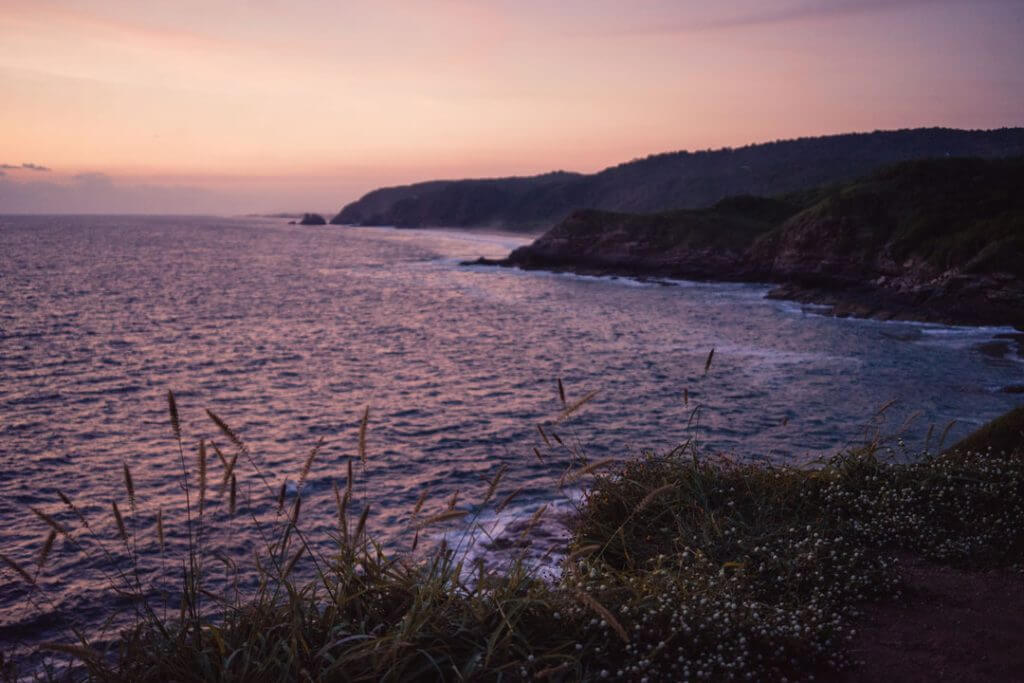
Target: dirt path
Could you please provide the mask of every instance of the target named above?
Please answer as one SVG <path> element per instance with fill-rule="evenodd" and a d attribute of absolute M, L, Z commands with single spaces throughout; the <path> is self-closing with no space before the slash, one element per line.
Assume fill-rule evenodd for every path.
<path fill-rule="evenodd" d="M 902 558 L 902 565 L 907 588 L 903 600 L 868 606 L 851 649 L 853 657 L 864 662 L 863 666 L 847 672 L 836 679 L 845 683 L 862 682 L 933 682 L 1024 681 L 1024 574 L 1007 570 L 974 572 L 933 565 L 919 558 Z"/>

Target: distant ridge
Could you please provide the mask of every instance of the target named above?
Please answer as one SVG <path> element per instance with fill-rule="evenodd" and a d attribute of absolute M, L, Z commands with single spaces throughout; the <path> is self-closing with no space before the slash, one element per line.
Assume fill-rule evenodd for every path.
<path fill-rule="evenodd" d="M 657 154 L 611 167 L 594 174 L 559 172 L 527 177 L 433 181 L 374 190 L 341 210 L 331 221 L 335 224 L 392 225 L 402 227 L 492 227 L 527 231 L 550 228 L 578 208 L 637 213 L 707 207 L 726 197 L 741 195 L 773 196 L 862 177 L 883 165 L 909 160 L 945 157 L 975 157 L 992 158 L 1024 155 L 1024 127 L 989 130 L 964 130 L 944 128 L 923 128 L 811 137 L 714 150 Z"/>

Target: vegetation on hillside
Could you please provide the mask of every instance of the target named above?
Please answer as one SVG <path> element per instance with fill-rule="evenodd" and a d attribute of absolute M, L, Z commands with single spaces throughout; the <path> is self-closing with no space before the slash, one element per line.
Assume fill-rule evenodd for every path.
<path fill-rule="evenodd" d="M 597 240 L 591 243 L 594 248 L 600 248 L 601 238 L 613 232 L 618 240 L 627 237 L 634 243 L 657 252 L 668 248 L 686 248 L 693 249 L 716 248 L 742 251 L 749 247 L 756 238 L 767 232 L 798 211 L 800 207 L 784 200 L 743 196 L 725 199 L 708 209 L 681 210 L 654 214 L 629 214 L 590 210 L 575 212 L 573 224 L 574 235 Z"/>
<path fill-rule="evenodd" d="M 631 214 L 594 210 L 576 211 L 533 243 L 518 249 L 508 258 L 512 264 L 526 266 L 554 266 L 634 269 L 662 275 L 683 274 L 712 277 L 724 269 L 733 273 L 741 272 L 748 251 L 757 239 L 768 234 L 787 218 L 798 212 L 803 207 L 788 197 L 775 199 L 748 196 L 726 198 L 707 209 L 687 209 L 651 214 Z"/>
<path fill-rule="evenodd" d="M 710 208 L 647 214 L 623 214 L 591 210 L 577 211 L 532 243 L 516 250 L 503 263 L 528 268 L 554 268 L 716 280 L 775 282 L 800 289 L 796 294 L 815 301 L 814 292 L 825 293 L 824 303 L 835 304 L 833 292 L 851 288 L 864 315 L 880 309 L 884 314 L 968 324 L 1024 325 L 1024 192 L 1024 156 L 1002 159 L 939 159 L 905 162 L 882 169 L 860 180 L 767 198 L 744 196 L 724 199 Z"/>
<path fill-rule="evenodd" d="M 210 414 L 214 426 L 235 448 L 215 461 L 203 445 L 182 470 L 183 495 L 189 496 L 188 553 L 177 566 L 183 577 L 180 605 L 169 613 L 151 604 L 151 593 L 133 581 L 131 562 L 141 552 L 160 552 L 164 538 L 134 538 L 137 492 L 127 465 L 124 470 L 125 498 L 115 509 L 114 538 L 98 537 L 80 505 L 67 497 L 36 514 L 47 539 L 32 564 L 1 554 L 5 578 L 20 585 L 28 601 L 47 599 L 38 579 L 59 536 L 64 546 L 95 554 L 121 544 L 122 560 L 110 552 L 113 614 L 117 604 L 131 604 L 137 622 L 104 650 L 81 632 L 69 632 L 67 640 L 41 646 L 53 656 L 37 674 L 41 679 L 82 678 L 105 681 L 466 680 L 778 680 L 827 673 L 852 663 L 844 645 L 854 632 L 861 606 L 900 594 L 900 552 L 967 567 L 1019 566 L 1024 559 L 1024 433 L 1004 452 L 992 451 L 981 440 L 941 455 L 919 454 L 912 464 L 899 464 L 905 454 L 872 441 L 805 469 L 703 457 L 694 444 L 620 463 L 586 461 L 580 452 L 570 453 L 567 478 L 594 477 L 576 520 L 572 545 L 560 578 L 546 582 L 520 560 L 498 575 L 466 561 L 460 544 L 443 544 L 418 560 L 387 552 L 373 541 L 365 512 L 373 500 L 360 499 L 351 466 L 336 490 L 337 518 L 331 552 L 322 554 L 307 536 L 301 510 L 302 483 L 316 464 L 316 449 L 299 464 L 299 492 L 287 501 L 268 479 L 266 494 L 280 511 L 277 520 L 258 529 L 265 542 L 248 570 L 213 551 L 214 505 L 222 506 L 223 521 L 241 523 L 248 501 L 234 483 L 244 468 L 257 468 L 246 446 L 219 417 Z M 422 498 L 411 513 L 410 544 L 442 524 L 472 526 L 483 509 L 501 510 L 515 493 L 504 490 L 499 469 L 481 501 L 436 507 Z M 3 675 L 12 681 L 27 672 L 5 652 Z M 182 443 L 176 404 L 170 397 L 171 420 L 176 441 Z M 542 507 L 525 526 L 526 537 L 544 512 Z M 563 443 L 549 426 L 544 441 Z M 365 419 L 360 433 L 360 459 L 364 458 Z M 210 581 L 224 571 L 231 581 Z"/>
<path fill-rule="evenodd" d="M 686 249 L 724 248 L 744 255 L 743 263 L 754 267 L 765 276 L 785 274 L 774 261 L 782 248 L 834 257 L 849 255 L 848 269 L 863 269 L 867 258 L 873 268 L 885 268 L 881 261 L 890 261 L 897 270 L 908 260 L 930 265 L 936 270 L 960 268 L 968 272 L 1002 271 L 1024 276 L 1024 194 L 1015 189 L 1024 186 L 1024 157 L 997 160 L 951 159 L 906 162 L 885 168 L 858 181 L 769 198 L 742 196 L 723 199 L 710 208 L 647 214 L 626 214 L 593 210 L 578 211 L 523 252 L 542 250 L 546 242 L 579 240 L 563 254 L 567 261 L 603 250 L 613 250 L 628 241 L 633 256 L 675 248 L 683 258 Z M 822 243 L 825 230 L 831 239 Z"/>
<path fill-rule="evenodd" d="M 1024 405 L 1015 409 L 984 425 L 955 444 L 949 451 L 954 452 L 986 452 L 990 450 L 997 452 L 1013 452 L 1021 448 L 1024 443 Z"/>
<path fill-rule="evenodd" d="M 978 131 L 931 128 L 813 137 L 715 150 L 659 154 L 625 163 L 589 175 L 560 172 L 531 177 L 438 181 L 375 190 L 340 210 L 331 223 L 412 227 L 496 227 L 531 230 L 546 229 L 578 209 L 600 209 L 614 212 L 649 213 L 678 209 L 706 207 L 733 195 L 773 196 L 849 180 L 871 173 L 880 166 L 906 160 L 945 157 L 999 157 L 1024 155 L 1024 128 Z"/>
<path fill-rule="evenodd" d="M 1005 272 L 1024 277 L 1024 195 L 1018 189 L 1024 186 L 1024 156 L 1005 159 L 944 159 L 906 162 L 882 169 L 863 179 L 806 195 L 814 202 L 791 221 L 782 222 L 758 249 L 771 258 L 771 248 L 812 248 L 835 260 L 851 254 L 849 269 L 863 269 L 869 260 L 871 269 L 896 276 L 906 262 L 915 262 L 935 273 L 954 268 L 974 273 Z M 818 243 L 825 229 L 813 230 L 814 226 L 839 226 L 826 244 Z"/>

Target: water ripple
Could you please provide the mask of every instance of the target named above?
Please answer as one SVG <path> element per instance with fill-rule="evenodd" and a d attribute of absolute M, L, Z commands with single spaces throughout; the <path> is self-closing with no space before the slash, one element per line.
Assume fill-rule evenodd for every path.
<path fill-rule="evenodd" d="M 303 514 L 314 529 L 333 527 L 333 485 L 344 485 L 346 464 L 355 454 L 362 407 L 371 406 L 366 469 L 358 464 L 357 509 L 372 499 L 371 524 L 396 548 L 408 543 L 409 510 L 424 489 L 435 507 L 457 492 L 461 501 L 473 501 L 502 464 L 509 467 L 502 489 L 524 488 L 520 498 L 493 524 L 505 528 L 553 497 L 564 466 L 555 453 L 538 463 L 532 448 L 547 450 L 535 425 L 561 411 L 554 382 L 561 376 L 572 400 L 595 388 L 602 390 L 572 423 L 555 428 L 593 457 L 626 456 L 643 448 L 668 449 L 695 435 L 712 450 L 798 462 L 858 439 L 874 410 L 893 397 L 892 424 L 922 411 L 906 437 L 921 443 L 929 426 L 957 419 L 949 439 L 1012 407 L 1016 399 L 993 388 L 1024 383 L 1024 364 L 975 350 L 1000 330 L 827 319 L 798 306 L 763 300 L 764 286 L 645 282 L 457 266 L 461 259 L 502 256 L 525 239 L 449 232 L 297 227 L 268 221 L 188 218 L 20 217 L 0 219 L 0 549 L 31 567 L 47 529 L 24 511 L 32 504 L 59 514 L 58 487 L 94 517 L 98 535 L 114 539 L 109 502 L 124 499 L 121 464 L 129 463 L 141 498 L 130 521 L 142 547 L 152 549 L 156 511 L 162 508 L 172 549 L 183 543 L 180 461 L 166 415 L 166 389 L 177 394 L 190 464 L 199 438 L 211 439 L 230 457 L 230 446 L 203 412 L 212 408 L 246 440 L 270 487 L 242 461 L 239 484 L 245 514 L 275 516 L 272 491 L 287 477 L 293 490 L 308 450 L 323 436 L 326 442 L 307 481 Z M 102 564 L 62 548 L 42 578 L 58 607 L 54 613 L 31 611 L 12 582 L 0 583 L 0 640 L 51 638 L 65 618 L 92 625 L 106 613 Z M 228 549 L 246 554 L 259 544 L 244 525 L 233 525 Z M 159 585 L 174 585 L 148 558 L 139 571 Z M 227 522 L 221 497 L 209 501 L 214 526 Z M 704 405 L 697 431 L 687 426 L 697 403 Z M 704 360 L 715 347 L 714 365 L 704 377 Z"/>

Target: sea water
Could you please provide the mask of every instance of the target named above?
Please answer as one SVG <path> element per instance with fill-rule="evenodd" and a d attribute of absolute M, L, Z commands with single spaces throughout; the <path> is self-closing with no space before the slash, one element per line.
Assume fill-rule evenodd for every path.
<path fill-rule="evenodd" d="M 1024 382 L 1024 364 L 980 346 L 1005 330 L 831 318 L 799 305 L 765 299 L 767 285 L 653 282 L 458 265 L 464 260 L 501 257 L 530 237 L 437 230 L 290 226 L 282 221 L 241 217 L 0 217 L 0 551 L 32 568 L 49 529 L 29 509 L 34 506 L 71 523 L 57 489 L 77 504 L 117 561 L 132 566 L 114 527 L 111 503 L 123 510 L 144 584 L 173 591 L 180 573 L 169 559 L 185 545 L 181 456 L 168 419 L 167 391 L 174 390 L 180 412 L 186 467 L 196 496 L 197 445 L 205 439 L 231 458 L 236 450 L 204 411 L 212 410 L 243 439 L 252 455 L 238 458 L 238 513 L 230 518 L 220 488 L 223 466 L 210 447 L 207 544 L 243 558 L 262 547 L 253 520 L 273 525 L 281 485 L 291 501 L 311 448 L 324 441 L 302 486 L 304 527 L 311 538 L 328 539 L 336 528 L 333 486 L 345 487 L 347 462 L 354 460 L 353 511 L 371 503 L 368 526 L 390 551 L 408 551 L 414 534 L 411 508 L 425 491 L 424 515 L 454 506 L 471 513 L 420 541 L 464 543 L 469 528 L 479 537 L 466 556 L 496 559 L 523 545 L 510 539 L 541 504 L 549 504 L 556 520 L 584 495 L 586 481 L 564 482 L 567 463 L 667 451 L 695 439 L 703 453 L 800 465 L 880 434 L 901 438 L 911 452 L 935 447 L 945 430 L 947 444 L 1020 402 L 1001 388 Z M 60 639 L 68 622 L 94 629 L 111 611 L 109 559 L 59 540 L 39 580 L 47 600 L 28 600 L 16 576 L 5 569 L 0 587 L 0 644 Z M 554 565 L 561 536 L 557 520 L 531 536 L 533 556 Z M 474 506 L 502 467 L 506 470 L 494 500 L 521 489 L 502 512 Z M 158 508 L 167 520 L 167 556 L 157 551 L 155 521 Z M 124 464 L 131 470 L 138 497 L 133 511 L 123 485 Z M 364 462 L 359 457 L 359 425 L 368 406 Z M 569 419 L 558 422 L 561 412 L 596 391 Z"/>

